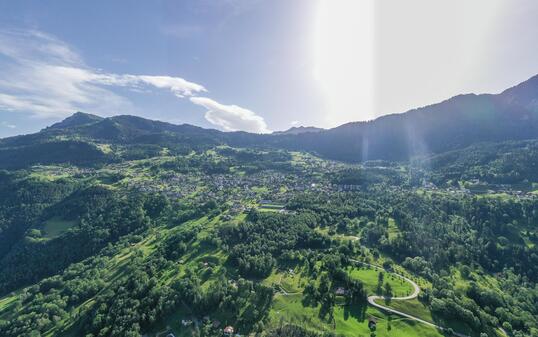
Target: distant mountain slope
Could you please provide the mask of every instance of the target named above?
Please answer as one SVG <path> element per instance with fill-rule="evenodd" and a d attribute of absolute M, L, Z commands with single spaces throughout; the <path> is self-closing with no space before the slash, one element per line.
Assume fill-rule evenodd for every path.
<path fill-rule="evenodd" d="M 77 112 L 60 122 L 54 124 L 46 129 L 64 129 L 83 125 L 92 124 L 103 120 L 103 118 L 98 116 L 81 112 Z"/>
<path fill-rule="evenodd" d="M 316 133 L 299 134 L 292 139 L 283 137 L 277 143 L 299 149 L 314 151 L 328 158 L 347 161 L 361 161 L 377 159 L 394 160 L 406 160 L 413 156 L 439 153 L 465 147 L 477 142 L 531 139 L 538 137 L 538 75 L 529 80 L 498 95 L 485 94 L 481 95 L 470 94 L 457 96 L 440 103 L 409 111 L 405 113 L 383 116 L 373 121 L 348 123 L 333 129 Z"/>
<path fill-rule="evenodd" d="M 312 133 L 319 132 L 325 130 L 325 129 L 314 127 L 308 127 L 301 126 L 297 127 L 293 127 L 284 131 L 276 131 L 271 134 L 274 135 L 295 135 L 305 133 Z"/>
<path fill-rule="evenodd" d="M 449 181 L 454 185 L 458 186 L 461 181 L 478 181 L 489 184 L 519 184 L 519 190 L 524 184 L 532 188 L 532 183 L 538 181 L 538 140 L 528 140 L 524 141 L 511 141 L 491 143 L 477 143 L 465 148 L 446 152 L 412 162 L 430 174 L 430 180 L 436 184 L 444 184 Z"/>
<path fill-rule="evenodd" d="M 412 110 L 405 113 L 384 116 L 368 122 L 352 122 L 327 130 L 312 128 L 296 128 L 268 135 L 261 135 L 242 132 L 224 132 L 202 128 L 186 124 L 178 125 L 126 115 L 104 118 L 79 112 L 35 134 L 0 139 L 0 163 L 13 157 L 13 151 L 24 152 L 37 144 L 70 137 L 91 142 L 129 145 L 151 145 L 181 151 L 206 148 L 220 144 L 248 147 L 271 147 L 314 152 L 326 158 L 351 162 L 371 160 L 407 160 L 415 156 L 430 155 L 463 148 L 478 142 L 495 142 L 538 138 L 538 75 L 497 95 L 485 94 L 480 95 L 470 94 L 457 96 L 440 103 Z"/>

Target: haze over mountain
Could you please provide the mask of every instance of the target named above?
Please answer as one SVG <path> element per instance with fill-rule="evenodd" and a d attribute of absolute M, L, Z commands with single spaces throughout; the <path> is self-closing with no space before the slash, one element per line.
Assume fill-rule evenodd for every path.
<path fill-rule="evenodd" d="M 107 158 L 107 154 L 87 143 L 112 143 L 163 147 L 184 151 L 222 144 L 241 146 L 269 147 L 313 152 L 330 159 L 352 162 L 371 160 L 407 160 L 413 157 L 439 153 L 466 147 L 474 143 L 529 139 L 538 137 L 538 75 L 497 95 L 487 94 L 469 94 L 456 96 L 440 103 L 412 110 L 405 113 L 385 116 L 366 122 L 351 122 L 332 129 L 302 128 L 293 128 L 287 131 L 265 135 L 242 132 L 224 132 L 186 124 L 178 125 L 126 115 L 106 118 L 80 112 L 35 134 L 12 137 L 0 140 L 0 167 L 7 167 L 54 161 L 55 147 L 59 151 L 66 151 L 66 142 L 71 142 L 67 148 L 80 153 L 79 147 L 91 149 L 95 156 L 83 156 L 84 163 L 90 159 Z M 21 158 L 29 159 L 20 162 Z"/>

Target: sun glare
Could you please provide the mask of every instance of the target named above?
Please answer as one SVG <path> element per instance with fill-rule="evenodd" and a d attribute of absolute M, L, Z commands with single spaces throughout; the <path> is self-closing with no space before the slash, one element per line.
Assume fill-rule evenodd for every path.
<path fill-rule="evenodd" d="M 374 0 L 341 0 L 337 1 L 319 0 L 314 19 L 314 53 L 314 78 L 318 83 L 325 103 L 327 123 L 333 126 L 349 121 L 366 120 L 374 118 Z"/>

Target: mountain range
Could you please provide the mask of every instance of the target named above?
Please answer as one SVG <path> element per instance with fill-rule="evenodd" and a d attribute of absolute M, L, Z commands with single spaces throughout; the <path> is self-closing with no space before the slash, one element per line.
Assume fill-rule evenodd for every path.
<path fill-rule="evenodd" d="M 186 124 L 178 125 L 126 115 L 105 118 L 85 113 L 79 112 L 34 134 L 0 139 L 0 168 L 11 168 L 40 163 L 60 162 L 66 158 L 72 163 L 86 164 L 104 160 L 111 160 L 98 144 L 114 144 L 131 147 L 141 147 L 166 148 L 181 152 L 225 144 L 236 146 L 308 151 L 329 159 L 351 162 L 361 162 L 371 160 L 405 161 L 414 157 L 431 155 L 464 148 L 476 143 L 538 138 L 538 74 L 528 80 L 499 94 L 473 94 L 459 95 L 442 102 L 402 113 L 383 116 L 371 121 L 361 122 L 351 122 L 331 129 L 307 128 L 301 127 L 271 134 L 255 134 L 243 132 L 224 132 Z"/>

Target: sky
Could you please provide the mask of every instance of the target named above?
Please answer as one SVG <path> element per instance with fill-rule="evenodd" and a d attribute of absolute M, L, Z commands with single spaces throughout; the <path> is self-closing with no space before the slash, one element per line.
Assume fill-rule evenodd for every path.
<path fill-rule="evenodd" d="M 0 0 L 0 137 L 35 132 L 78 111 L 105 116 L 128 114 L 180 124 L 187 123 L 226 131 L 243 130 L 260 134 L 301 125 L 331 128 L 347 122 L 370 120 L 389 113 L 401 113 L 413 108 L 435 103 L 462 93 L 497 93 L 538 74 L 538 2 L 534 0 L 291 0 L 76 1 Z"/>

